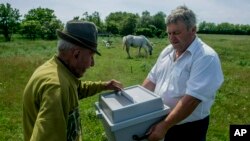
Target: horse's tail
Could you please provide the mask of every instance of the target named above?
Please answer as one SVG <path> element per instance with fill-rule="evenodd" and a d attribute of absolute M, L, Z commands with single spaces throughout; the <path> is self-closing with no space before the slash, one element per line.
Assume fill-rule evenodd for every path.
<path fill-rule="evenodd" d="M 126 43 L 126 36 L 124 36 L 123 39 L 123 50 L 124 50 Z"/>

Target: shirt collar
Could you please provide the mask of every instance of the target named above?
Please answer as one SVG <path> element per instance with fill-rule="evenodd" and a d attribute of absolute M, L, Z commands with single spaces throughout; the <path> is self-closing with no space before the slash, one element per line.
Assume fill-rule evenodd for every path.
<path fill-rule="evenodd" d="M 199 38 L 196 36 L 192 43 L 190 44 L 186 51 L 190 52 L 191 54 L 195 54 L 194 53 L 198 46 L 197 46 Z"/>
<path fill-rule="evenodd" d="M 76 81 L 80 81 L 79 80 L 70 70 L 64 62 L 59 59 L 55 54 L 53 58 L 57 64 L 62 68 L 63 68 L 63 71 L 64 69 L 66 73 L 71 76 L 70 79 L 71 77 L 74 81 L 78 82 Z"/>
<path fill-rule="evenodd" d="M 188 53 L 188 54 L 193 55 L 196 50 L 197 50 L 198 44 L 197 46 L 199 38 L 198 39 L 197 35 L 193 41 L 183 53 L 181 56 L 183 56 Z M 169 55 L 170 59 L 173 61 L 174 60 L 175 50 L 172 45 L 170 50 L 172 50 L 170 54 Z"/>

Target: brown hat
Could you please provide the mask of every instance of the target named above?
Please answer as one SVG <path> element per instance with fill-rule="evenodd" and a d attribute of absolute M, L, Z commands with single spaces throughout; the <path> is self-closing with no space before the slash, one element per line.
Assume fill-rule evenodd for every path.
<path fill-rule="evenodd" d="M 101 55 L 97 50 L 97 29 L 94 23 L 90 22 L 75 20 L 74 20 L 66 23 L 66 25 L 63 30 L 64 31 L 57 30 L 57 33 L 58 37 L 69 42 L 81 46 L 79 47 L 87 48 L 93 51 L 99 55 Z"/>

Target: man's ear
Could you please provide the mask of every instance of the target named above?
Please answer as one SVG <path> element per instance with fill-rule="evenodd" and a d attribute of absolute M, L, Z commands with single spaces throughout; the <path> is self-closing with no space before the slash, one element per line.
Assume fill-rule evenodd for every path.
<path fill-rule="evenodd" d="M 192 28 L 192 32 L 195 33 L 196 33 L 196 29 L 197 31 L 196 26 L 195 26 L 193 27 Z"/>

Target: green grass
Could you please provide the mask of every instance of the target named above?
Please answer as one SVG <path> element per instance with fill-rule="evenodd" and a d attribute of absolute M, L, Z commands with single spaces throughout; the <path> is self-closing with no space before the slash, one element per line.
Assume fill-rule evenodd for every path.
<path fill-rule="evenodd" d="M 204 41 L 213 47 L 218 53 L 221 59 L 225 80 L 216 97 L 214 105 L 211 112 L 211 117 L 207 140 L 210 141 L 229 141 L 229 124 L 250 124 L 250 112 L 248 112 L 250 105 L 249 103 L 250 99 L 250 58 L 249 54 L 250 50 L 250 36 L 216 35 L 199 35 Z M 29 78 L 35 69 L 45 61 L 53 56 L 56 52 L 56 41 L 47 41 L 37 40 L 33 41 L 14 38 L 14 41 L 8 43 L 0 42 L 0 141 L 15 141 L 23 140 L 22 129 L 22 92 Z M 108 38 L 99 38 L 99 49 L 103 56 L 95 56 L 95 66 L 87 71 L 82 80 L 108 80 L 113 78 L 121 81 L 125 87 L 138 84 L 141 84 L 155 62 L 160 52 L 168 43 L 167 39 L 160 39 L 154 38 L 150 39 L 154 44 L 154 48 L 153 55 L 149 57 L 135 57 L 137 53 L 137 49 L 131 49 L 131 55 L 134 59 L 127 59 L 127 55 L 122 48 L 121 42 L 121 37 L 110 38 L 114 42 L 110 48 L 106 48 L 101 41 Z M 84 138 L 82 139 L 89 141 L 106 141 L 105 133 L 100 121 L 95 114 L 94 102 L 98 101 L 98 95 L 80 101 L 80 105 Z"/>

